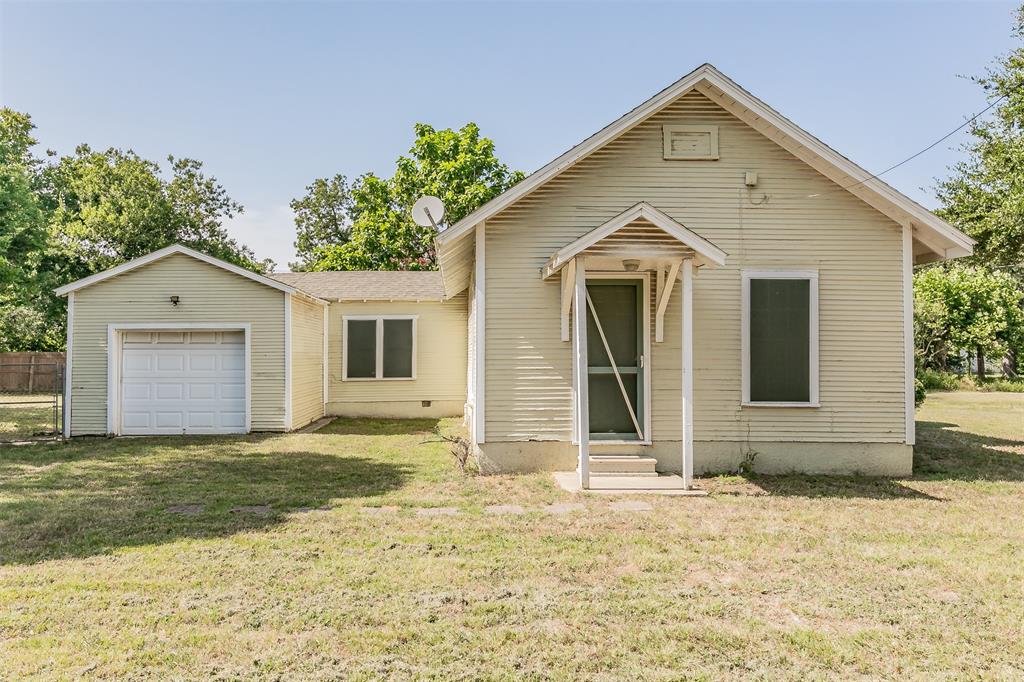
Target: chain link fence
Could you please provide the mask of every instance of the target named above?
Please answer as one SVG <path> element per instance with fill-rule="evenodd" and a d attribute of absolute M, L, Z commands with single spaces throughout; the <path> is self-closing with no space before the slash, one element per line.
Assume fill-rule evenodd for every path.
<path fill-rule="evenodd" d="M 63 412 L 64 360 L 62 353 L 0 353 L 0 443 L 9 443 L 61 438 L 63 434 Z"/>

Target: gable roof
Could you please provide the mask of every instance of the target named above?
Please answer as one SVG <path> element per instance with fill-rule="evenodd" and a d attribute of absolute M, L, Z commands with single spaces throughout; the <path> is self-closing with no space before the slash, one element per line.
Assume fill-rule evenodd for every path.
<path fill-rule="evenodd" d="M 441 275 L 439 271 L 333 271 L 329 272 L 292 272 L 276 273 L 271 276 L 281 282 L 298 287 L 318 297 L 335 301 L 441 301 L 445 298 Z"/>
<path fill-rule="evenodd" d="M 734 82 L 710 64 L 704 64 L 640 105 L 567 151 L 436 236 L 439 255 L 472 232 L 476 225 L 495 215 L 658 112 L 689 91 L 696 90 L 836 183 L 894 221 L 911 227 L 915 238 L 940 259 L 960 257 L 972 253 L 974 241 L 962 232 L 854 163 L 799 127 Z"/>
<path fill-rule="evenodd" d="M 547 262 L 542 273 L 545 278 L 555 273 L 576 255 L 637 220 L 644 220 L 663 231 L 691 249 L 695 255 L 694 261 L 701 265 L 724 266 L 727 254 L 716 246 L 653 206 L 646 202 L 640 202 L 558 250 Z"/>
<path fill-rule="evenodd" d="M 70 293 L 131 271 L 175 254 L 182 254 L 275 289 L 291 294 L 302 295 L 312 298 L 317 298 L 298 288 L 189 248 L 179 244 L 169 246 L 74 282 L 58 287 L 53 291 L 59 296 L 65 296 Z"/>

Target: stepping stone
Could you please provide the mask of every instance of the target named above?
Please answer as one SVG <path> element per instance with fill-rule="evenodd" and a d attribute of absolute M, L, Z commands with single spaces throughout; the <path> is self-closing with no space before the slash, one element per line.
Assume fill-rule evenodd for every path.
<path fill-rule="evenodd" d="M 563 515 L 575 511 L 582 511 L 585 509 L 585 505 L 578 503 L 555 503 L 548 505 L 542 506 L 541 510 L 547 513 L 558 515 Z"/>
<path fill-rule="evenodd" d="M 637 500 L 622 500 L 609 503 L 609 508 L 614 511 L 650 511 L 654 508 L 649 503 Z"/>
<path fill-rule="evenodd" d="M 492 505 L 484 508 L 486 513 L 494 515 L 519 515 L 525 513 L 524 507 L 517 505 Z"/>
<path fill-rule="evenodd" d="M 198 504 L 185 504 L 181 505 L 175 505 L 167 508 L 164 512 L 168 513 L 177 514 L 185 516 L 193 516 L 198 515 L 203 512 L 205 506 Z"/>
<path fill-rule="evenodd" d="M 263 516 L 270 514 L 272 510 L 269 505 L 245 505 L 236 507 L 229 510 L 229 513 L 242 513 L 253 514 Z"/>
<path fill-rule="evenodd" d="M 399 506 L 382 506 L 378 507 L 361 507 L 360 512 L 367 515 L 382 515 L 394 513 L 399 510 Z"/>
<path fill-rule="evenodd" d="M 438 507 L 436 508 L 422 508 L 417 510 L 416 515 L 426 517 L 443 516 L 454 516 L 459 514 L 459 509 L 452 507 Z"/>

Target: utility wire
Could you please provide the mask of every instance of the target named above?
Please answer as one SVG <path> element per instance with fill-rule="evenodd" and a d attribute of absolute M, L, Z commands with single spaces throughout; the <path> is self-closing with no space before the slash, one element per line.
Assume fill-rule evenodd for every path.
<path fill-rule="evenodd" d="M 835 192 L 847 190 L 865 183 L 877 178 L 903 165 L 925 153 L 952 136 L 976 120 L 981 116 L 1005 99 L 1008 96 L 1004 94 L 992 102 L 982 110 L 974 115 L 959 126 L 926 147 L 903 160 L 878 173 L 872 175 L 860 181 L 825 192 L 808 195 L 807 198 L 811 198 Z"/>

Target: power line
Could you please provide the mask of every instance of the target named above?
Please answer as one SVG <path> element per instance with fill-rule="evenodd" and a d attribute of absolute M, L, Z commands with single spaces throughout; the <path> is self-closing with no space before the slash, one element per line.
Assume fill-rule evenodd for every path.
<path fill-rule="evenodd" d="M 990 103 L 987 107 L 977 113 L 953 130 L 914 154 L 882 171 L 850 185 L 840 187 L 831 191 L 807 195 L 807 199 L 835 192 L 847 190 L 865 183 L 877 178 L 903 165 L 925 153 L 952 136 L 976 120 L 981 116 L 1005 99 L 1008 95 L 1004 94 Z"/>

